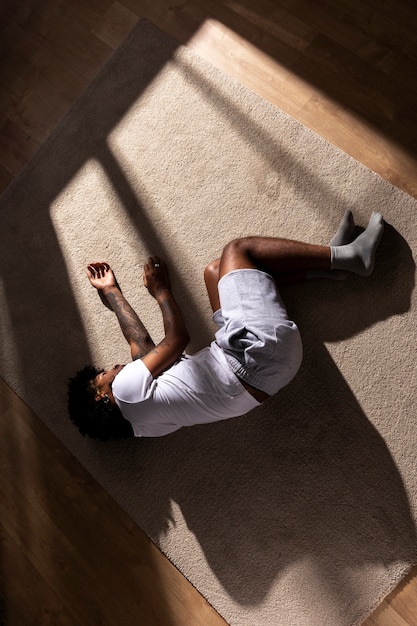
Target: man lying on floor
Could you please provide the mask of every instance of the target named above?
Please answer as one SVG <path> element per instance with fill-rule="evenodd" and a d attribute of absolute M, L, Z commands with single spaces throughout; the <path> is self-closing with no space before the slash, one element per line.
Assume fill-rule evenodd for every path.
<path fill-rule="evenodd" d="M 191 356 L 182 354 L 189 340 L 182 314 L 171 292 L 164 263 L 157 257 L 149 258 L 144 267 L 143 283 L 159 305 L 163 320 L 165 336 L 158 345 L 154 344 L 142 322 L 121 293 L 111 268 L 106 262 L 91 263 L 86 270 L 89 280 L 116 315 L 123 333 L 131 349 L 132 363 L 117 365 L 106 371 L 87 366 L 69 381 L 68 405 L 71 418 L 83 434 L 102 439 L 130 437 L 158 437 L 174 432 L 182 427 L 218 421 L 245 414 L 276 393 L 293 379 L 302 362 L 302 345 L 297 325 L 289 319 L 277 285 L 316 276 L 342 279 L 350 272 L 365 276 L 373 272 L 375 255 L 383 230 L 383 217 L 378 213 L 372 213 L 367 229 L 358 236 L 352 214 L 348 210 L 329 246 L 321 246 L 273 237 L 247 237 L 234 240 L 225 246 L 221 258 L 214 261 L 205 268 L 204 276 L 215 322 L 218 329 L 210 346 Z"/>

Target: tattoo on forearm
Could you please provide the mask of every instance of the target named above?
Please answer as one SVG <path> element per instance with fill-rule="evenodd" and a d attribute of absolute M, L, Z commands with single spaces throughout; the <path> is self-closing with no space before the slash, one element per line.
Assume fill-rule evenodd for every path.
<path fill-rule="evenodd" d="M 165 330 L 166 332 L 170 330 L 175 322 L 175 318 L 179 315 L 178 314 L 175 308 L 174 308 L 170 299 L 164 299 L 159 302 L 163 319 Z"/>
<path fill-rule="evenodd" d="M 126 339 L 129 343 L 134 342 L 138 345 L 139 351 L 137 358 L 141 358 L 151 350 L 155 345 L 150 336 L 146 328 L 138 316 L 121 293 L 109 292 L 106 297 L 113 311 L 117 317 L 122 331 Z"/>

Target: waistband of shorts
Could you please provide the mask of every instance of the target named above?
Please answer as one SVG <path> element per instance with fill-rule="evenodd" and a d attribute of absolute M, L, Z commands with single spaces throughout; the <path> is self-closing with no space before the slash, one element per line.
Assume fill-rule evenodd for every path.
<path fill-rule="evenodd" d="M 225 351 L 223 351 L 226 360 L 228 364 L 235 376 L 241 380 L 253 387 L 270 395 L 274 395 L 276 393 L 276 389 L 273 390 L 269 388 L 264 379 L 256 375 L 256 373 L 247 369 L 242 364 L 237 358 L 230 354 Z"/>

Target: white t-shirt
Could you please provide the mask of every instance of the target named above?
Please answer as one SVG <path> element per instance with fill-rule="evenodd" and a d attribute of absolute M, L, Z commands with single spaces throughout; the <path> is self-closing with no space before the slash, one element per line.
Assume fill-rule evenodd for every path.
<path fill-rule="evenodd" d="M 166 371 L 154 379 L 141 359 L 133 361 L 125 366 L 113 381 L 112 392 L 123 416 L 131 423 L 135 437 L 158 437 L 174 432 L 182 427 L 218 421 L 242 415 L 259 406 L 259 402 L 245 389 L 239 380 L 232 372 L 221 349 L 214 341 L 210 346 L 191 356 L 184 356 Z"/>

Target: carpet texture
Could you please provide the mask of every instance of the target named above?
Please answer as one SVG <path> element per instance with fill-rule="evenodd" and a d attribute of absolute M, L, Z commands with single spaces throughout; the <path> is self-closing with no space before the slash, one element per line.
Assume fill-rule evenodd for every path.
<path fill-rule="evenodd" d="M 398 190 L 147 23 L 140 22 L 1 201 L 1 373 L 4 378 L 231 625 L 240 626 L 350 626 L 360 623 L 416 561 L 417 467 L 415 338 L 416 312 L 413 251 L 417 250 L 416 201 Z M 157 307 L 142 285 L 142 264 L 149 253 L 157 253 L 170 264 L 173 289 L 185 313 L 192 338 L 189 353 L 209 343 L 214 329 L 202 277 L 203 269 L 229 239 L 246 234 L 276 235 L 327 244 L 347 207 L 353 210 L 357 223 L 364 226 L 372 210 L 381 210 L 387 223 L 373 276 L 342 281 L 316 280 L 282 289 L 283 296 L 303 335 L 305 358 L 301 371 L 290 386 L 249 415 L 222 423 L 186 429 L 159 440 L 98 443 L 81 437 L 66 415 L 66 380 L 89 361 L 106 367 L 130 358 L 113 313 L 105 309 L 84 275 L 87 262 L 105 259 L 112 264 L 121 287 L 157 341 L 163 330 Z"/>

